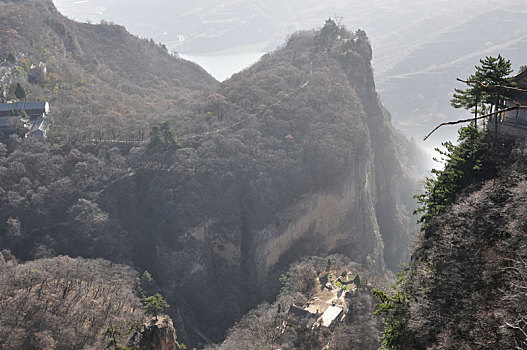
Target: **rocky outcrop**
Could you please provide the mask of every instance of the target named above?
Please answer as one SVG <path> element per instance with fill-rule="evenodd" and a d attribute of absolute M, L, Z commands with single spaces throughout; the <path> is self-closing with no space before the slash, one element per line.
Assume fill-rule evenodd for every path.
<path fill-rule="evenodd" d="M 181 349 L 177 341 L 176 331 L 170 318 L 165 315 L 161 315 L 156 318 L 152 318 L 149 322 L 145 323 L 140 333 L 134 335 L 133 343 L 137 344 L 140 350 L 179 350 Z"/>
<path fill-rule="evenodd" d="M 354 169 L 350 169 L 348 177 L 330 191 L 317 192 L 297 202 L 280 215 L 277 221 L 258 231 L 255 235 L 255 259 L 257 266 L 256 270 L 261 277 L 266 276 L 268 272 L 279 267 L 287 266 L 301 257 L 311 255 L 324 255 L 329 252 L 340 253 L 353 257 L 355 261 L 368 265 L 382 274 L 385 267 L 383 255 L 383 240 L 380 232 L 375 209 L 375 178 L 372 158 L 361 164 L 355 164 Z"/>

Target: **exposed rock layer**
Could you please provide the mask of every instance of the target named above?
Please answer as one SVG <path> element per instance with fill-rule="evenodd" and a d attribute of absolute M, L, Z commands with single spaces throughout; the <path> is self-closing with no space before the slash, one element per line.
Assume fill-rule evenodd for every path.
<path fill-rule="evenodd" d="M 163 315 L 156 318 L 152 318 L 149 322 L 144 325 L 139 335 L 138 333 L 139 338 L 137 342 L 140 350 L 179 350 L 181 349 L 177 341 L 176 331 L 171 320 L 168 316 Z"/>

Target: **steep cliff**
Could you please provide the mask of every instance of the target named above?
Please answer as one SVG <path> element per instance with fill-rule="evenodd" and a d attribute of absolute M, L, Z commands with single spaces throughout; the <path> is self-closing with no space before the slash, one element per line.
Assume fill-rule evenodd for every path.
<path fill-rule="evenodd" d="M 525 210 L 527 158 L 525 141 L 508 137 L 496 139 L 496 135 L 480 136 L 477 155 L 482 160 L 478 167 L 464 167 L 463 171 L 469 175 L 465 178 L 471 179 L 463 189 L 455 194 L 456 200 L 443 211 L 427 218 L 427 226 L 418 236 L 415 243 L 411 261 L 400 281 L 397 294 L 391 293 L 392 297 L 384 300 L 389 312 L 389 332 L 385 333 L 385 349 L 523 349 L 527 345 L 525 314 L 527 264 L 525 259 L 527 214 Z M 458 157 L 446 163 L 463 162 L 462 157 Z M 440 181 L 445 182 L 448 173 L 440 175 Z"/>
<path fill-rule="evenodd" d="M 364 33 L 354 34 L 337 27 L 338 35 L 326 37 L 323 30 L 294 34 L 284 47 L 266 56 L 258 63 L 221 84 L 219 89 L 200 106 L 200 113 L 220 127 L 181 138 L 185 148 L 142 165 L 133 175 L 115 183 L 105 190 L 99 202 L 130 236 L 135 264 L 154 272 L 172 301 L 184 315 L 188 333 L 204 341 L 221 339 L 225 329 L 242 314 L 261 300 L 273 298 L 278 288 L 278 276 L 301 256 L 340 253 L 383 274 L 386 268 L 393 270 L 409 256 L 408 246 L 412 236 L 410 213 L 413 208 L 412 194 L 415 190 L 416 152 L 413 145 L 395 132 L 390 124 L 389 115 L 378 101 L 370 65 L 371 49 Z"/>

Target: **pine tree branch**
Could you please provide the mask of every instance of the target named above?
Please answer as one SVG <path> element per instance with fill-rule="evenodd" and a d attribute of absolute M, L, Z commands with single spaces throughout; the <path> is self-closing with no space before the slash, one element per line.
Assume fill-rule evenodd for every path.
<path fill-rule="evenodd" d="M 481 87 L 489 89 L 490 88 L 503 89 L 515 91 L 525 93 L 527 93 L 527 89 L 523 89 L 515 87 L 506 86 L 500 85 L 496 85 L 486 84 L 479 82 L 468 80 L 463 80 L 459 78 L 456 78 L 456 80 L 464 83 L 468 85 L 473 84 L 479 84 Z"/>
<path fill-rule="evenodd" d="M 440 124 L 436 127 L 425 137 L 424 137 L 423 141 L 426 141 L 432 134 L 433 133 L 442 126 L 449 125 L 453 125 L 461 123 L 473 121 L 475 120 L 487 118 L 491 116 L 509 111 L 521 109 L 527 109 L 527 106 L 514 106 L 516 107 L 511 107 L 503 109 L 484 115 L 477 117 L 472 117 L 472 118 L 455 121 L 449 122 L 445 122 Z"/>

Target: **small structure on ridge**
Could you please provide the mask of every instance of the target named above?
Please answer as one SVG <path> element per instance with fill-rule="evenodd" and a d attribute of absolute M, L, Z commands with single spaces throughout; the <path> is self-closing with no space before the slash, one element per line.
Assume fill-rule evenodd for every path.
<path fill-rule="evenodd" d="M 41 100 L 36 102 L 20 102 L 4 103 L 0 104 L 0 133 L 7 134 L 17 133 L 22 134 L 26 137 L 31 136 L 41 140 L 45 140 L 48 129 L 51 124 L 51 120 L 48 115 L 49 113 L 49 103 Z"/>

